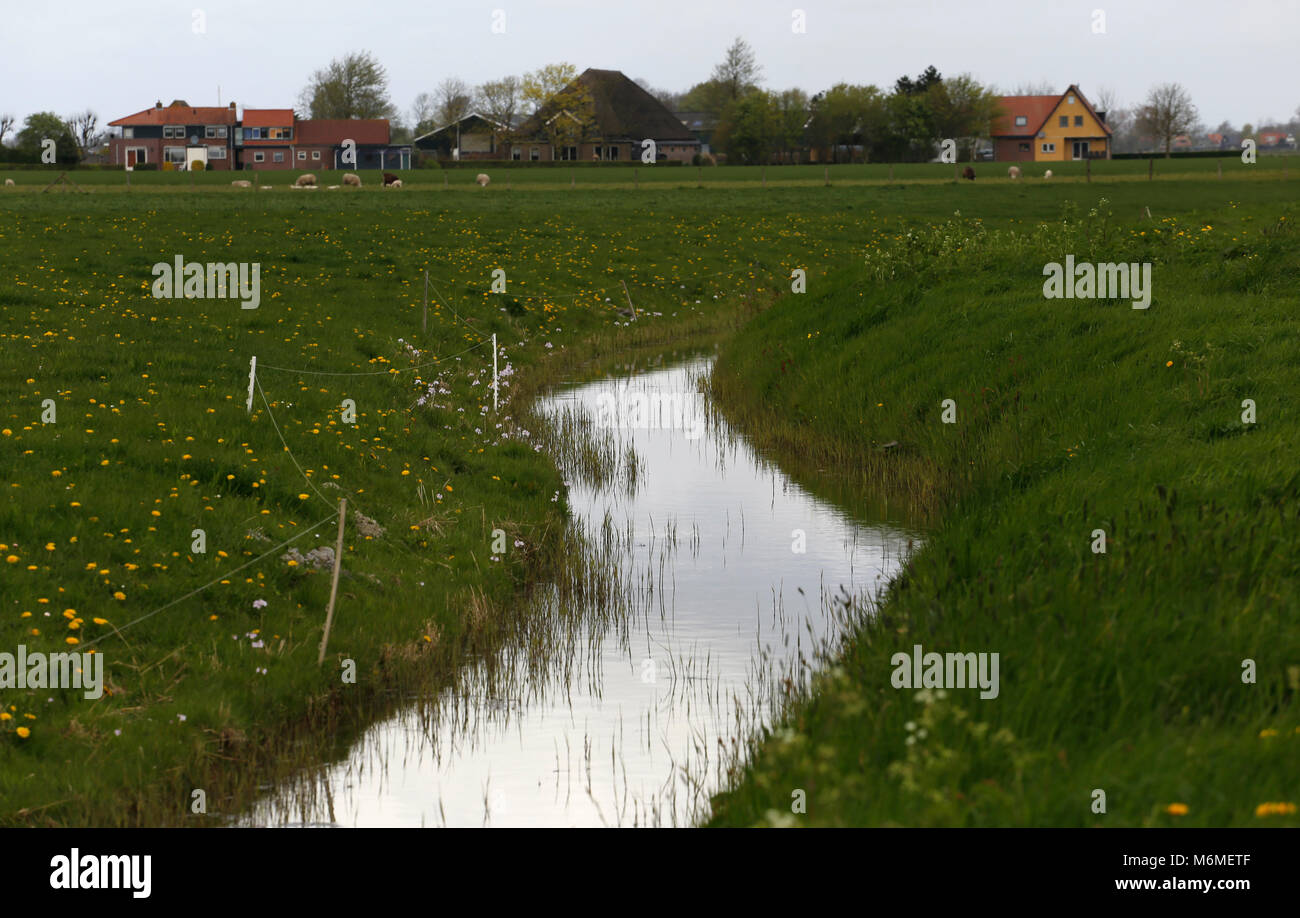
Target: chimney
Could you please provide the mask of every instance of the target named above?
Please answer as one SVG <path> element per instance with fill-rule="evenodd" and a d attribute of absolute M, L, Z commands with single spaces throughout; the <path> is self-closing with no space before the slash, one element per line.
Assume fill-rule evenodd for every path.
<path fill-rule="evenodd" d="M 160 109 L 163 107 L 161 102 L 159 99 L 156 103 L 155 107 L 156 109 Z"/>

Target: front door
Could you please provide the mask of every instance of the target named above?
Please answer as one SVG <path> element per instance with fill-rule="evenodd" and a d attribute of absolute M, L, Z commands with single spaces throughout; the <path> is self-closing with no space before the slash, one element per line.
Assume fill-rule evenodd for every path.
<path fill-rule="evenodd" d="M 1087 158 L 1089 151 L 1089 142 L 1085 141 L 1073 141 L 1073 159 L 1076 160 Z"/>

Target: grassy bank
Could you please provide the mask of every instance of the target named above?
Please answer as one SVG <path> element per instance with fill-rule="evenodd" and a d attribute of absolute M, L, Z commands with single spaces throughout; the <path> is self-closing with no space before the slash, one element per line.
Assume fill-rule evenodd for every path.
<path fill-rule="evenodd" d="M 828 469 L 855 483 L 857 510 L 882 502 L 933 521 L 926 543 L 810 696 L 796 700 L 785 723 L 765 737 L 714 807 L 717 825 L 1296 825 L 1300 636 L 1293 619 L 1300 597 L 1300 472 L 1293 449 L 1300 431 L 1299 235 L 1295 194 L 1250 203 L 1219 202 L 1183 189 L 1196 212 L 1137 218 L 1127 203 L 1081 201 L 1054 220 L 995 227 L 966 213 L 868 248 L 857 265 L 782 301 L 745 328 L 719 359 L 714 385 L 730 417 L 779 457 L 799 455 L 806 470 Z M 1129 301 L 1044 298 L 1042 267 L 1071 253 L 1081 262 L 1152 262 L 1154 297 L 1149 310 L 1133 310 Z M 896 688 L 892 656 L 923 652 L 1000 654 L 1000 692 L 985 700 L 978 690 Z M 806 791 L 806 813 L 791 812 L 796 790 Z M 955 424 L 942 422 L 946 398 L 955 404 Z M 1255 405 L 1255 423 L 1242 422 L 1247 398 Z"/>

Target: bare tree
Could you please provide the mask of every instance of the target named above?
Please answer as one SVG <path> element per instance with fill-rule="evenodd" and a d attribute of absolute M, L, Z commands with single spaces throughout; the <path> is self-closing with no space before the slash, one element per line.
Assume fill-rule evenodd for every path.
<path fill-rule="evenodd" d="M 388 79 L 386 70 L 373 55 L 364 51 L 349 54 L 331 61 L 327 67 L 315 72 L 299 97 L 299 106 L 313 118 L 330 119 L 362 119 L 393 118 L 397 113 L 388 96 Z"/>
<path fill-rule="evenodd" d="M 761 78 L 762 67 L 757 62 L 755 52 L 743 38 L 737 37 L 726 53 L 722 62 L 715 66 L 710 79 L 724 88 L 729 101 L 733 101 L 757 88 Z"/>
<path fill-rule="evenodd" d="M 440 124 L 445 125 L 457 121 L 469 114 L 473 103 L 473 94 L 471 88 L 462 80 L 456 77 L 448 77 L 441 82 L 436 90 L 437 114 Z"/>
<path fill-rule="evenodd" d="M 1017 84 L 1007 95 L 1014 96 L 1059 95 L 1063 92 L 1054 86 L 1050 81 L 1044 80 L 1028 81 Z"/>
<path fill-rule="evenodd" d="M 522 102 L 520 81 L 515 76 L 508 76 L 498 80 L 485 82 L 478 89 L 478 102 L 481 114 L 494 122 L 493 131 L 498 145 L 509 138 Z"/>
<path fill-rule="evenodd" d="M 426 92 L 421 92 L 415 98 L 409 111 L 416 135 L 420 135 L 436 127 L 440 126 L 435 123 L 437 119 L 437 103 L 433 94 Z"/>
<path fill-rule="evenodd" d="M 1198 112 L 1186 90 L 1178 83 L 1158 84 L 1151 89 L 1144 104 L 1138 110 L 1136 119 L 1139 130 L 1164 143 L 1166 158 L 1171 156 L 1173 138 L 1178 135 L 1191 133 L 1197 126 Z"/>
<path fill-rule="evenodd" d="M 11 131 L 15 122 L 14 116 L 10 113 L 0 114 L 0 145 L 3 145 L 5 135 Z"/>
<path fill-rule="evenodd" d="M 74 115 L 67 120 L 68 127 L 79 147 L 83 156 L 90 152 L 99 143 L 101 136 L 98 127 L 98 115 L 92 110 L 88 109 L 83 112 Z"/>

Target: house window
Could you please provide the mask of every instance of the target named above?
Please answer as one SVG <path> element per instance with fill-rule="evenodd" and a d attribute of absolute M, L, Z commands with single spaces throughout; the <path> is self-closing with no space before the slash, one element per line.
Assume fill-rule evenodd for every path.
<path fill-rule="evenodd" d="M 1075 104 L 1075 98 L 1073 95 L 1069 95 L 1067 100 L 1069 105 L 1070 104 L 1072 105 Z"/>
<path fill-rule="evenodd" d="M 298 160 L 303 161 L 307 160 L 307 151 L 298 151 L 297 156 Z"/>
<path fill-rule="evenodd" d="M 184 129 L 164 124 L 162 134 L 163 138 L 170 139 L 183 136 L 183 130 Z"/>
<path fill-rule="evenodd" d="M 600 146 L 595 146 L 593 149 L 593 155 L 594 159 L 599 160 L 602 158 L 603 148 Z"/>
<path fill-rule="evenodd" d="M 1015 117 L 1015 126 L 1020 127 L 1027 126 L 1027 116 L 1020 115 Z"/>
<path fill-rule="evenodd" d="M 539 148 L 537 147 L 530 147 L 530 161 L 537 161 L 540 159 Z"/>
<path fill-rule="evenodd" d="M 247 127 L 243 129 L 243 135 L 245 140 L 250 140 L 265 139 L 265 129 L 256 127 Z"/>
<path fill-rule="evenodd" d="M 1056 148 L 1054 142 L 1046 142 L 1041 145 L 1041 152 L 1046 153 L 1054 153 Z"/>
<path fill-rule="evenodd" d="M 205 126 L 205 138 L 216 138 L 216 126 Z"/>
<path fill-rule="evenodd" d="M 264 162 L 265 154 L 259 151 L 254 153 L 254 162 L 259 163 Z"/>
<path fill-rule="evenodd" d="M 124 127 L 122 135 L 124 139 L 133 139 L 134 136 L 133 131 L 133 127 Z"/>
<path fill-rule="evenodd" d="M 1069 117 L 1064 115 L 1059 117 L 1059 127 L 1063 128 L 1068 126 L 1069 121 Z"/>
<path fill-rule="evenodd" d="M 226 159 L 227 153 L 225 146 L 214 146 L 207 146 L 207 155 L 209 159 L 218 160 L 222 160 Z"/>
<path fill-rule="evenodd" d="M 185 163 L 186 159 L 185 147 L 168 146 L 170 147 L 164 147 L 164 162 L 176 164 L 181 163 Z"/>
<path fill-rule="evenodd" d="M 1031 152 L 1031 144 L 1027 142 L 1023 142 L 1018 145 L 1019 152 L 1023 153 L 1027 153 Z"/>
<path fill-rule="evenodd" d="M 521 150 L 518 148 L 512 148 L 512 158 L 515 162 L 521 160 Z"/>
<path fill-rule="evenodd" d="M 321 151 L 317 150 L 312 150 L 312 159 L 315 161 L 319 161 L 321 158 Z"/>
<path fill-rule="evenodd" d="M 578 155 L 577 152 L 578 148 L 575 146 L 566 146 L 561 148 L 561 154 L 560 159 L 568 161 L 572 161 L 576 160 Z"/>
<path fill-rule="evenodd" d="M 292 128 L 271 128 L 269 132 L 269 139 L 280 139 L 287 140 L 292 139 Z"/>
<path fill-rule="evenodd" d="M 277 151 L 273 153 L 273 162 L 284 162 L 284 151 Z"/>
<path fill-rule="evenodd" d="M 1083 125 L 1083 116 L 1074 116 L 1074 126 L 1079 127 Z"/>

